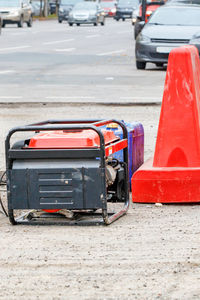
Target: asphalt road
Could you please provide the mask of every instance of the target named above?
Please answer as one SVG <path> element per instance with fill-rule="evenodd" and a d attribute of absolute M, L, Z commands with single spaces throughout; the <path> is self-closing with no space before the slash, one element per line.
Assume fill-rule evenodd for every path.
<path fill-rule="evenodd" d="M 165 75 L 165 70 L 158 68 L 151 64 L 147 65 L 147 70 L 143 71 L 136 70 L 134 58 L 134 48 L 133 27 L 128 19 L 126 22 L 117 22 L 109 18 L 104 26 L 95 27 L 91 25 L 75 26 L 69 27 L 67 23 L 58 24 L 57 20 L 47 21 L 35 21 L 32 28 L 27 28 L 25 24 L 23 28 L 17 28 L 16 25 L 8 25 L 3 29 L 0 38 L 0 103 L 14 103 L 57 102 L 80 103 L 84 102 L 93 103 L 117 103 L 160 102 L 162 99 L 162 94 Z"/>
<path fill-rule="evenodd" d="M 199 205 L 166 205 L 161 206 L 133 204 L 127 215 L 108 227 L 104 227 L 16 226 L 9 225 L 8 219 L 0 212 L 0 300 L 30 299 L 61 300 L 65 299 L 98 300 L 192 300 L 200 299 L 200 278 L 199 274 L 200 258 L 199 240 L 200 234 Z M 145 130 L 145 159 L 153 155 L 159 117 L 160 105 L 152 105 L 162 100 L 165 71 L 149 64 L 146 71 L 137 71 L 134 62 L 134 50 L 133 29 L 129 21 L 119 23 L 109 19 L 105 27 L 84 26 L 71 28 L 65 23 L 59 25 L 56 21 L 34 22 L 33 28 L 19 28 L 11 25 L 3 29 L 0 38 L 0 171 L 5 169 L 4 140 L 9 129 L 15 126 L 27 124 L 47 119 L 80 118 L 114 118 L 142 122 Z M 6 193 L 2 192 L 3 200 L 6 204 Z"/>

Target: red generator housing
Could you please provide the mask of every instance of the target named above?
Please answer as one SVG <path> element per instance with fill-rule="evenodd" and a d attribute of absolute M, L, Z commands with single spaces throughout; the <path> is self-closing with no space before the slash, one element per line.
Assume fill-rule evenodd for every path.
<path fill-rule="evenodd" d="M 122 122 L 115 120 L 94 120 L 90 121 L 86 120 L 72 121 L 65 120 L 61 121 L 55 120 L 40 123 L 12 129 L 9 133 L 6 140 L 7 183 L 8 197 L 8 211 L 11 224 L 47 224 L 54 223 L 75 224 L 103 223 L 108 225 L 126 213 L 128 209 L 129 205 L 128 164 L 128 144 L 127 137 L 128 135 L 126 127 Z M 35 135 L 28 139 L 23 140 L 16 143 L 11 147 L 10 139 L 15 132 L 37 131 Z M 104 126 L 110 123 L 117 123 L 122 129 L 123 133 L 123 137 L 116 136 L 112 130 L 106 130 Z M 108 202 L 121 202 L 123 207 L 112 213 L 108 213 Z M 35 210 L 16 219 L 14 210 L 31 210 Z M 121 150 L 123 151 L 123 161 L 114 158 L 113 154 Z M 72 213 L 70 218 L 56 219 L 58 212 L 66 216 L 69 211 Z M 101 219 L 97 218 L 101 214 Z M 86 216 L 89 217 L 89 222 Z"/>

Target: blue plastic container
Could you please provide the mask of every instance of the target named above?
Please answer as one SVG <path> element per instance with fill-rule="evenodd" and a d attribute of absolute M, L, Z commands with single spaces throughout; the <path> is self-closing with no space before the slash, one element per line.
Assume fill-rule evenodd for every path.
<path fill-rule="evenodd" d="M 122 121 L 126 125 L 128 132 L 128 145 L 129 161 L 128 165 L 129 173 L 129 181 L 131 187 L 131 179 L 134 172 L 143 164 L 144 160 L 144 130 L 142 124 L 140 123 L 135 122 L 129 123 Z M 123 138 L 123 134 L 122 130 L 119 126 L 115 128 L 110 128 L 108 125 L 107 129 L 112 130 L 114 131 L 116 136 L 119 136 L 121 140 Z M 123 150 L 122 150 L 113 154 L 113 158 L 114 157 L 120 161 L 123 161 Z"/>

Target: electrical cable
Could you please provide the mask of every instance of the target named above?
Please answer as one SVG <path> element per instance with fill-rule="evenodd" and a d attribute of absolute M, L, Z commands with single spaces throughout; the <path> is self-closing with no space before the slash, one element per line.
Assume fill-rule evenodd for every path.
<path fill-rule="evenodd" d="M 3 212 L 6 217 L 8 217 L 8 214 L 5 208 L 1 199 L 1 196 L 0 198 L 0 204 L 2 208 Z M 0 179 L 0 185 L 5 185 L 6 183 L 6 181 L 3 181 L 3 177 L 5 176 L 6 172 L 6 170 L 2 175 Z"/>

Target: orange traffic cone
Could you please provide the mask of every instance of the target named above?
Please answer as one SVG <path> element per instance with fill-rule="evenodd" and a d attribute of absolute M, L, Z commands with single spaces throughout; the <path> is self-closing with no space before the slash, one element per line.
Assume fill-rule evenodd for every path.
<path fill-rule="evenodd" d="M 156 202 L 164 203 L 191 202 L 200 202 L 200 64 L 198 50 L 193 46 L 184 46 L 175 49 L 170 52 L 161 111 L 154 158 L 149 160 L 141 166 L 132 178 L 132 198 L 133 202 L 155 203 Z"/>

